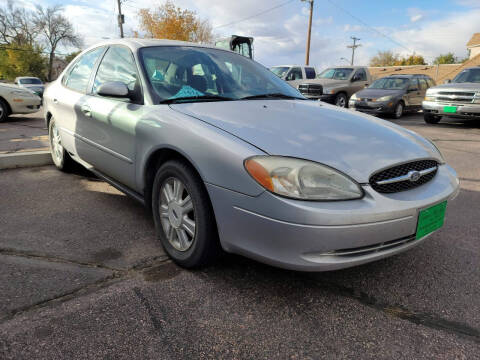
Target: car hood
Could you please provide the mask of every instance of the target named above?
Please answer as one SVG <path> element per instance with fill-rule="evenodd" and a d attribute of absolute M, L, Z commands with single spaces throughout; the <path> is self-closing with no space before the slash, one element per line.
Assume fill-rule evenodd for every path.
<path fill-rule="evenodd" d="M 368 89 L 368 88 L 360 91 L 355 94 L 357 97 L 362 98 L 377 98 L 385 96 L 392 96 L 403 95 L 405 91 L 403 90 L 399 90 L 377 89 Z"/>
<path fill-rule="evenodd" d="M 429 89 L 430 90 L 444 90 L 448 89 L 455 90 L 455 89 L 462 90 L 467 90 L 478 91 L 480 88 L 480 83 L 477 83 L 467 82 L 465 83 L 450 83 L 438 85 Z"/>
<path fill-rule="evenodd" d="M 309 81 L 304 82 L 307 83 L 311 83 L 320 84 L 324 87 L 326 88 L 330 88 L 348 85 L 350 82 L 347 80 L 343 80 L 325 79 L 321 79 L 317 78 Z"/>
<path fill-rule="evenodd" d="M 328 165 L 349 175 L 360 183 L 367 183 L 371 174 L 380 169 L 411 160 L 423 158 L 435 158 L 441 160 L 438 153 L 429 142 L 415 133 L 383 120 L 368 115 L 360 114 L 323 103 L 305 100 L 252 100 L 248 101 L 237 101 L 190 103 L 170 105 L 171 109 L 198 119 L 224 130 L 272 155 L 288 156 L 307 159 Z"/>

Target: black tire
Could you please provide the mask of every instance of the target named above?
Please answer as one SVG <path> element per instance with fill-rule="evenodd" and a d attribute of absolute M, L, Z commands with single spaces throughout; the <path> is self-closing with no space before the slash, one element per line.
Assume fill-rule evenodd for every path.
<path fill-rule="evenodd" d="M 7 103 L 2 99 L 0 99 L 0 122 L 6 122 L 9 116 L 9 108 Z"/>
<path fill-rule="evenodd" d="M 404 113 L 404 103 L 401 101 L 399 101 L 396 105 L 393 113 L 393 117 L 396 119 L 398 119 L 402 117 Z"/>
<path fill-rule="evenodd" d="M 335 105 L 340 107 L 347 108 L 348 106 L 348 100 L 346 94 L 342 93 L 338 93 L 335 98 Z"/>
<path fill-rule="evenodd" d="M 434 115 L 429 113 L 424 113 L 424 121 L 429 124 L 436 124 L 440 121 L 442 117 L 438 115 Z"/>
<path fill-rule="evenodd" d="M 218 237 L 218 232 L 212 206 L 208 194 L 202 181 L 198 175 L 188 163 L 178 160 L 170 160 L 160 166 L 156 173 L 153 185 L 152 194 L 152 210 L 157 236 L 166 252 L 171 257 L 173 261 L 185 268 L 197 268 L 211 264 L 222 252 Z M 186 190 L 182 193 L 190 196 L 193 206 L 193 218 L 195 225 L 195 231 L 191 241 L 191 245 L 185 250 L 179 251 L 168 239 L 162 223 L 160 206 L 165 203 L 165 198 L 162 198 L 162 188 L 170 181 L 175 181 L 175 179 L 180 181 Z M 164 225 L 166 220 L 171 227 L 171 221 L 166 219 L 165 210 L 169 215 L 171 210 L 169 205 L 168 210 L 162 209 Z M 172 228 L 172 231 L 182 230 L 182 226 L 177 224 L 178 228 Z M 177 231 L 175 237 L 180 241 L 180 236 Z"/>
<path fill-rule="evenodd" d="M 55 119 L 52 117 L 49 122 L 49 126 L 48 130 L 50 150 L 52 158 L 53 164 L 60 170 L 66 172 L 70 172 L 75 167 L 75 163 L 63 146 L 59 150 L 57 147 L 58 153 L 56 152 L 54 142 L 54 134 L 56 126 Z M 60 141 L 60 146 L 61 144 L 61 138 Z M 59 133 L 58 136 L 60 138 Z"/>

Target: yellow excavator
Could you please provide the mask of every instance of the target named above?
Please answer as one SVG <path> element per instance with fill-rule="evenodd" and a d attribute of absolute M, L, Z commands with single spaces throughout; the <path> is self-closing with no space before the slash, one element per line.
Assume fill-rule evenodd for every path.
<path fill-rule="evenodd" d="M 251 59 L 253 59 L 253 37 L 249 37 L 234 35 L 220 39 L 215 42 L 215 46 L 224 49 L 230 50 L 238 53 Z"/>

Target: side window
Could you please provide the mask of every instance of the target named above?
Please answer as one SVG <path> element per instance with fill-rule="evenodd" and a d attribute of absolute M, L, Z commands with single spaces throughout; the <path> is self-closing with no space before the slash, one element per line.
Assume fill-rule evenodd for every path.
<path fill-rule="evenodd" d="M 355 81 L 366 81 L 367 79 L 366 73 L 364 69 L 358 69 L 354 76 L 355 77 Z"/>
<path fill-rule="evenodd" d="M 419 90 L 419 86 L 416 78 L 412 78 L 410 81 L 408 89 L 409 90 L 413 91 L 414 90 Z"/>
<path fill-rule="evenodd" d="M 306 78 L 309 79 L 314 79 L 316 77 L 316 73 L 314 68 L 308 67 L 305 68 Z"/>
<path fill-rule="evenodd" d="M 427 89 L 428 87 L 426 80 L 422 78 L 420 78 L 418 79 L 419 83 L 420 87 L 419 87 L 422 91 Z"/>
<path fill-rule="evenodd" d="M 113 46 L 108 49 L 99 66 L 94 82 L 92 92 L 95 93 L 100 85 L 107 82 L 122 82 L 127 86 L 129 90 L 134 91 L 137 85 L 137 71 L 132 53 L 129 49 L 121 46 Z"/>
<path fill-rule="evenodd" d="M 100 47 L 89 52 L 80 57 L 77 61 L 73 66 L 67 77 L 65 78 L 64 85 L 70 89 L 84 93 L 86 92 L 91 74 L 94 67 L 99 57 L 104 51 L 104 47 Z"/>
<path fill-rule="evenodd" d="M 301 68 L 297 67 L 293 68 L 292 69 L 287 77 L 286 81 L 287 80 L 299 80 L 303 79 L 302 71 Z"/>

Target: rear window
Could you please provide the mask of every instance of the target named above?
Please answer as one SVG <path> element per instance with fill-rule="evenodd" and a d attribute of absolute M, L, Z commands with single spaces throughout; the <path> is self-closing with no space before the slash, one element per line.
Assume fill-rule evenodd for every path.
<path fill-rule="evenodd" d="M 314 79 L 316 76 L 315 69 L 310 67 L 306 67 L 305 70 L 307 80 L 308 79 Z"/>

